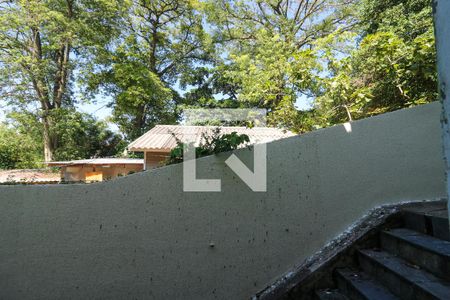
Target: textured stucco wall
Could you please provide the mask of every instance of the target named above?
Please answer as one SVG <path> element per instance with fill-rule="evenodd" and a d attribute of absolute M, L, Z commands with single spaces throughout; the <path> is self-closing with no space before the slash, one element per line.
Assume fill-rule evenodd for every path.
<path fill-rule="evenodd" d="M 299 264 L 375 206 L 407 200 L 437 199 L 445 195 L 444 173 L 439 118 L 440 108 L 438 103 L 434 103 L 352 123 L 351 133 L 339 126 L 268 144 L 268 187 L 266 193 L 253 193 L 223 162 L 226 154 L 198 159 L 200 177 L 222 178 L 222 193 L 183 193 L 182 188 L 182 165 L 176 165 L 137 174 L 107 182 L 89 185 L 31 186 L 0 186 L 0 299 L 66 299 L 246 299 L 295 265 Z M 236 151 L 244 161 L 252 162 L 252 151 L 244 149 Z"/>

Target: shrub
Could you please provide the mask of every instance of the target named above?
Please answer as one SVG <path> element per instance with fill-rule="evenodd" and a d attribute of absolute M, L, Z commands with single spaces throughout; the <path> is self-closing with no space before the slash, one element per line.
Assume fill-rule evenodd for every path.
<path fill-rule="evenodd" d="M 195 148 L 196 154 L 196 158 L 229 151 L 237 149 L 239 146 L 244 145 L 250 141 L 248 135 L 244 134 L 238 134 L 237 132 L 233 132 L 229 134 L 221 134 L 221 127 L 215 128 L 210 136 L 204 133 L 202 137 L 200 145 Z M 182 162 L 183 160 L 183 151 L 184 143 L 175 136 L 175 134 L 171 134 L 176 138 L 177 142 L 177 146 L 171 150 L 170 155 L 166 163 L 167 165 Z"/>
<path fill-rule="evenodd" d="M 41 151 L 40 146 L 29 136 L 19 132 L 13 128 L 9 128 L 4 125 L 0 124 L 0 169 L 36 168 L 42 165 L 39 162 L 41 159 L 40 155 Z"/>

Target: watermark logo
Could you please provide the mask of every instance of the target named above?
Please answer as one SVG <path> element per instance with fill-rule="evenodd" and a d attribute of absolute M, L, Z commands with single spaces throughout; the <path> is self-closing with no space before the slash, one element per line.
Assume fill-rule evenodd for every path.
<path fill-rule="evenodd" d="M 235 122 L 252 122 L 253 125 L 259 127 L 265 127 L 266 123 L 266 110 L 262 109 L 187 109 L 184 114 L 186 125 L 203 124 L 220 121 Z M 247 184 L 252 191 L 257 192 L 267 192 L 267 151 L 265 143 L 258 143 L 258 141 L 251 141 L 257 143 L 253 145 L 253 171 L 248 168 L 234 153 L 224 162 L 243 182 Z M 197 170 L 195 156 L 195 141 L 189 140 L 184 140 L 183 155 L 183 191 L 188 192 L 221 192 L 221 179 L 197 179 Z"/>

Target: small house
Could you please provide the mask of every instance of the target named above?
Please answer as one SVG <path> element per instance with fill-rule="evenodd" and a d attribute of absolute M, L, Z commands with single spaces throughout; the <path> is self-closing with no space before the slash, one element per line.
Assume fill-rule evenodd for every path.
<path fill-rule="evenodd" d="M 158 167 L 163 164 L 168 157 L 172 149 L 177 146 L 177 138 L 183 142 L 194 142 L 194 145 L 198 145 L 202 142 L 203 135 L 211 135 L 216 126 L 195 126 L 173 125 L 157 125 L 134 141 L 128 147 L 128 151 L 139 152 L 144 152 L 144 167 L 146 170 Z M 255 127 L 251 128 L 243 127 L 230 127 L 220 126 L 221 134 L 229 134 L 233 132 L 240 134 L 246 134 L 250 140 L 250 144 L 265 143 L 295 135 L 292 132 L 275 128 L 261 127 Z"/>
<path fill-rule="evenodd" d="M 93 159 L 47 162 L 47 165 L 51 167 L 60 167 L 61 181 L 72 182 L 92 182 L 108 180 L 134 173 L 142 171 L 144 167 L 142 159 L 116 158 L 97 158 Z"/>

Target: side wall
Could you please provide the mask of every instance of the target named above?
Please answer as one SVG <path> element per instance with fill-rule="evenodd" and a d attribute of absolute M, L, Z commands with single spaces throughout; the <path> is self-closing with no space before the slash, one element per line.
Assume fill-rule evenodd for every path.
<path fill-rule="evenodd" d="M 169 153 L 147 151 L 145 154 L 145 158 L 146 170 L 148 170 L 159 167 L 166 161 L 169 155 Z"/>
<path fill-rule="evenodd" d="M 338 126 L 268 144 L 268 185 L 266 193 L 253 193 L 224 163 L 226 154 L 198 159 L 198 176 L 202 178 L 222 178 L 222 193 L 184 193 L 182 183 L 182 165 L 175 165 L 140 173 L 106 182 L 88 185 L 28 186 L 0 186 L 0 299 L 60 299 L 64 298 L 93 299 L 246 299 L 295 265 L 301 263 L 374 207 L 384 204 L 414 200 L 435 199 L 445 196 L 444 171 L 439 123 L 440 109 L 438 102 L 351 123 L 351 130 Z M 252 166 L 252 152 L 246 148 L 235 152 L 248 164 Z"/>
<path fill-rule="evenodd" d="M 102 166 L 82 165 L 76 166 L 62 167 L 62 177 L 66 181 L 70 182 L 71 181 L 86 181 L 86 174 L 90 172 L 102 172 L 103 176 L 103 180 L 110 180 L 116 178 L 120 176 L 127 176 L 130 172 L 134 173 L 143 171 L 143 165 L 134 165 L 131 164 L 127 165 L 111 165 L 107 167 Z"/>

